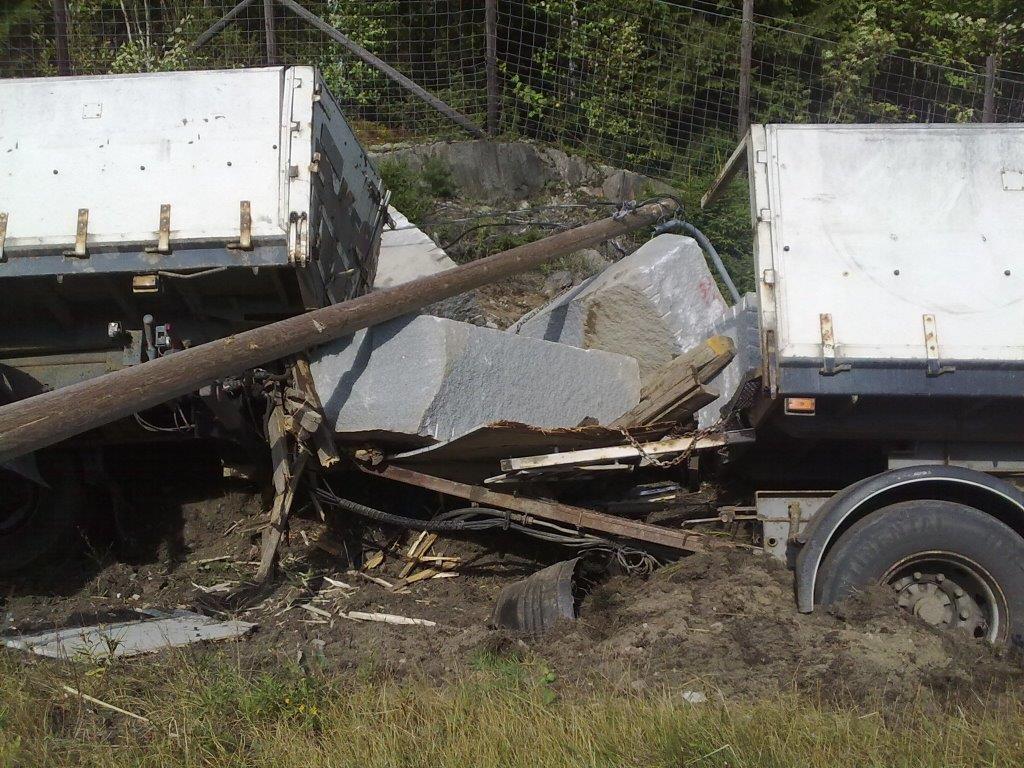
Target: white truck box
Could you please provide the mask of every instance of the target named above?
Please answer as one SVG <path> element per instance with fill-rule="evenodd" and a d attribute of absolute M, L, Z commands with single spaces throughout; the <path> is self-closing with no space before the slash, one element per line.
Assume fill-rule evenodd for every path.
<path fill-rule="evenodd" d="M 1024 386 L 1024 125 L 754 125 L 750 134 L 747 156 L 755 234 L 755 250 L 765 373 L 773 391 L 785 394 L 938 395 L 1021 396 Z"/>
<path fill-rule="evenodd" d="M 331 302 L 365 291 L 375 264 L 374 236 L 383 223 L 382 186 L 313 67 L 271 67 L 257 69 L 5 80 L 0 83 L 0 214 L 7 214 L 0 278 L 56 274 L 292 265 L 301 267 L 318 260 Z M 166 211 L 169 247 L 160 252 L 161 211 Z M 86 256 L 73 256 L 82 227 Z M 249 235 L 252 249 L 237 247 Z"/>

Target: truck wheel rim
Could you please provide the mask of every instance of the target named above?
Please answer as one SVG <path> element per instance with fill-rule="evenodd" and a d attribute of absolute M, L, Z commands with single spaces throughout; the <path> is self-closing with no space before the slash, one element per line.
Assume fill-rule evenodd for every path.
<path fill-rule="evenodd" d="M 1005 630 L 1007 609 L 1005 598 L 999 586 L 987 571 L 976 562 L 958 553 L 939 551 L 929 551 L 910 556 L 892 565 L 880 581 L 895 590 L 899 606 L 934 627 L 944 630 L 961 632 L 973 638 L 994 643 L 1000 640 Z"/>

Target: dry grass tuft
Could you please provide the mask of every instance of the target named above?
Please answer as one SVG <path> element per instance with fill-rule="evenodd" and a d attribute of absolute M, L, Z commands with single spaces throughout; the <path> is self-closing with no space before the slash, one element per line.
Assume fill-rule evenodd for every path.
<path fill-rule="evenodd" d="M 539 662 L 483 654 L 459 680 L 387 682 L 371 665 L 345 674 L 277 665 L 263 670 L 243 669 L 239 658 L 223 651 L 188 653 L 104 665 L 28 663 L 21 656 L 0 652 L 0 766 L 192 766 L 357 767 L 572 766 L 959 766 L 1024 764 L 1024 704 L 1005 697 L 939 712 L 910 704 L 846 711 L 790 692 L 756 703 L 722 702 L 709 690 L 709 703 L 689 704 L 676 692 L 623 693 L 621 686 L 594 691 L 565 686 Z M 66 685 L 149 719 L 149 724 L 100 708 L 63 692 Z"/>

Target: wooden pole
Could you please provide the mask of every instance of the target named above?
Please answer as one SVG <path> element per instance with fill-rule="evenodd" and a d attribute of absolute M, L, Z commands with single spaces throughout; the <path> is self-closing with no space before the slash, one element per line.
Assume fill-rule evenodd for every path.
<path fill-rule="evenodd" d="M 201 47 L 218 34 L 235 18 L 246 8 L 256 0 L 241 0 L 238 4 L 233 7 L 199 36 L 192 45 L 193 50 L 197 49 Z"/>
<path fill-rule="evenodd" d="M 275 11 L 274 0 L 263 0 L 263 6 L 266 46 L 266 62 L 268 66 L 276 65 L 278 60 L 276 43 L 275 22 L 274 15 Z"/>
<path fill-rule="evenodd" d="M 984 91 L 984 99 L 982 121 L 986 123 L 994 122 L 995 118 L 995 86 L 997 66 L 997 59 L 995 54 L 988 54 L 986 61 L 986 71 Z"/>
<path fill-rule="evenodd" d="M 0 407 L 0 461 L 6 461 L 192 392 L 222 377 L 231 376 L 408 313 L 438 301 L 532 269 L 561 256 L 650 225 L 676 212 L 676 203 L 667 199 L 544 238 L 455 268 L 224 338 L 190 348 Z"/>
<path fill-rule="evenodd" d="M 487 104 L 487 132 L 492 136 L 496 135 L 498 128 L 500 99 L 497 69 L 497 0 L 486 0 L 485 13 L 486 45 L 486 56 L 485 60 L 486 70 Z"/>
<path fill-rule="evenodd" d="M 56 64 L 58 75 L 67 76 L 72 74 L 69 51 L 68 32 L 68 13 L 67 0 L 53 0 L 53 11 Z"/>
<path fill-rule="evenodd" d="M 753 33 L 753 0 L 744 0 L 742 15 L 739 79 L 738 130 L 741 139 L 750 130 L 750 108 L 751 68 Z"/>
<path fill-rule="evenodd" d="M 298 3 L 293 0 L 275 0 L 279 3 L 344 47 L 363 62 L 374 68 L 399 85 L 422 100 L 478 138 L 486 138 L 485 132 L 467 117 L 460 113 L 404 75 L 358 44 Z"/>

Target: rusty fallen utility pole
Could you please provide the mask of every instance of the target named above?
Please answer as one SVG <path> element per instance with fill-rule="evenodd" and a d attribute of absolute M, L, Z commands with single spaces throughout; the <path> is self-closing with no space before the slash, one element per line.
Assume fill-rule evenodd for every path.
<path fill-rule="evenodd" d="M 651 225 L 675 213 L 677 203 L 666 199 L 588 224 L 439 273 L 181 351 L 0 407 L 0 462 L 12 459 L 199 389 L 222 377 L 234 375 L 408 313 L 440 300 L 531 270 L 560 256 Z"/>

